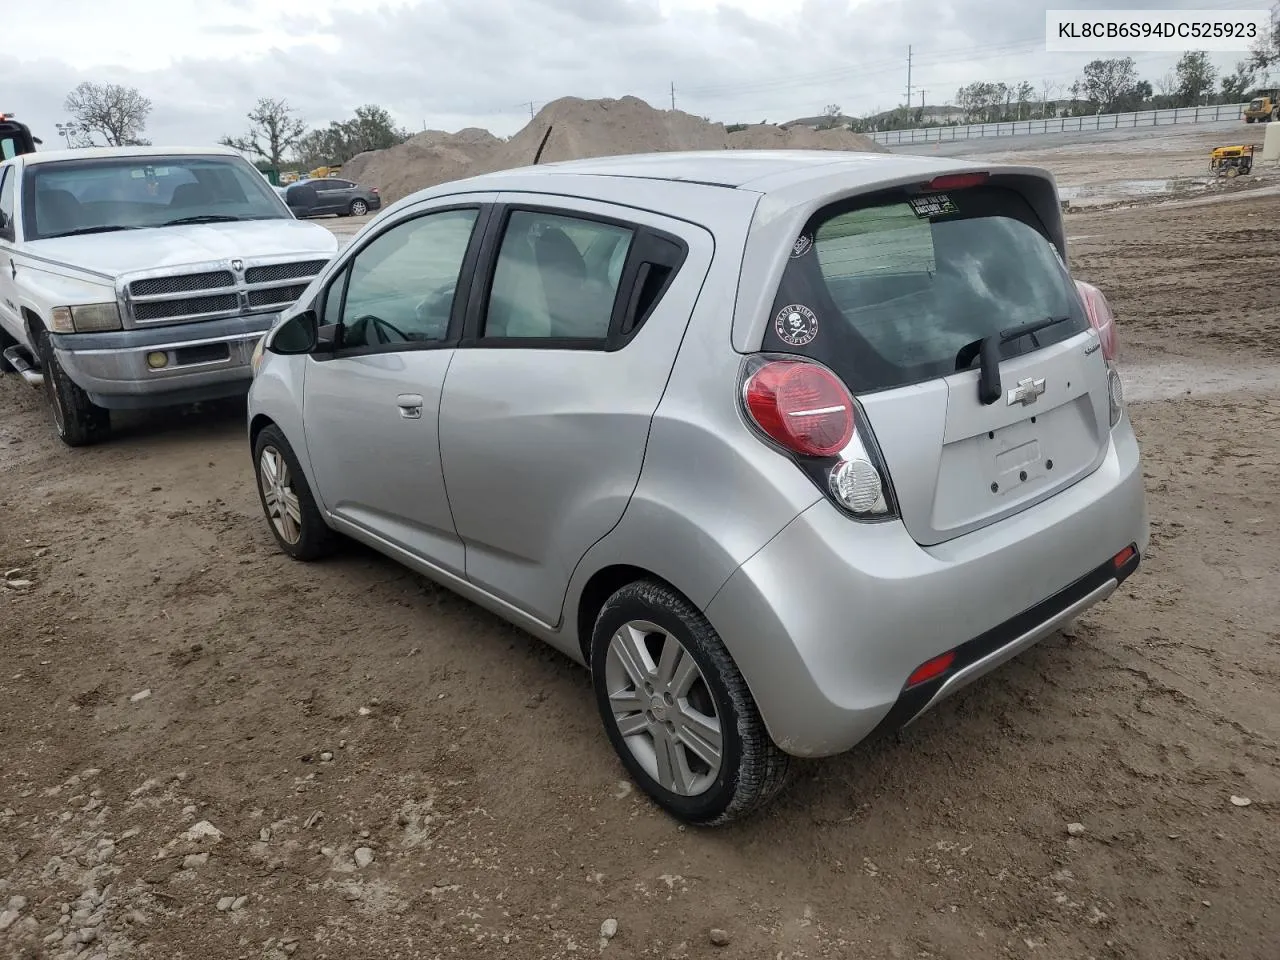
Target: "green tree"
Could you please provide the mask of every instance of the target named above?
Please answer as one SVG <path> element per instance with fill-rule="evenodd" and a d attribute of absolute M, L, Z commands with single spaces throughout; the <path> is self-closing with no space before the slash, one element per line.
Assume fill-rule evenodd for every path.
<path fill-rule="evenodd" d="M 1222 100 L 1226 103 L 1238 103 L 1243 101 L 1253 86 L 1256 75 L 1256 68 L 1248 61 L 1237 62 L 1234 72 L 1220 78 Z"/>
<path fill-rule="evenodd" d="M 1213 90 L 1217 74 L 1205 51 L 1189 51 L 1180 58 L 1175 69 L 1176 81 L 1175 93 L 1179 106 L 1189 106 L 1201 103 L 1205 95 Z"/>
<path fill-rule="evenodd" d="M 1083 98 L 1096 106 L 1100 113 L 1115 112 L 1140 102 L 1143 98 L 1133 57 L 1094 60 L 1085 66 L 1080 82 Z M 1150 96 L 1150 85 L 1146 84 L 1146 93 Z"/>
<path fill-rule="evenodd" d="M 326 127 L 314 130 L 300 138 L 296 146 L 296 154 L 303 165 L 343 164 L 357 154 L 367 151 L 385 149 L 402 143 L 410 137 L 409 132 L 396 126 L 389 112 L 380 106 L 369 104 L 356 108 L 353 118 L 343 121 L 333 121 Z"/>

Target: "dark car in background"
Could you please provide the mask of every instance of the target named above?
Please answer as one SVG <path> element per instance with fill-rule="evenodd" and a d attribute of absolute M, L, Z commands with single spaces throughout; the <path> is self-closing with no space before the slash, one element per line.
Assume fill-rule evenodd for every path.
<path fill-rule="evenodd" d="M 362 216 L 381 207 L 381 198 L 376 187 L 366 187 L 341 178 L 329 177 L 300 180 L 283 189 L 284 199 L 296 218 L 301 218 L 332 214 L 340 216 Z"/>

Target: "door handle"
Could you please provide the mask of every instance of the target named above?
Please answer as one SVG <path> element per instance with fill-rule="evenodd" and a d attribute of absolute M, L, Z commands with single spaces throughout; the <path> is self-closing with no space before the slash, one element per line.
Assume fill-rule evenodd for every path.
<path fill-rule="evenodd" d="M 397 401 L 401 417 L 407 419 L 420 419 L 422 415 L 423 399 L 420 395 L 403 394 L 398 396 Z"/>

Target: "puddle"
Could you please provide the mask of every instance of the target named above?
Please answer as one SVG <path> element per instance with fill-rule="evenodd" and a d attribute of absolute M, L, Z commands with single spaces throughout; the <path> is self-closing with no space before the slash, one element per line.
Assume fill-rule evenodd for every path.
<path fill-rule="evenodd" d="M 1199 177 L 1197 178 L 1141 179 L 1115 181 L 1102 183 L 1059 186 L 1058 191 L 1061 199 L 1069 202 L 1072 207 L 1084 207 L 1132 199 L 1139 199 L 1162 196 L 1170 194 L 1204 191 L 1216 182 L 1215 178 Z"/>
<path fill-rule="evenodd" d="M 1120 362 L 1125 399 L 1134 402 L 1158 401 L 1191 396 L 1204 396 L 1238 392 L 1268 392 L 1280 390 L 1280 364 L 1254 367 L 1220 367 L 1189 360 L 1173 359 L 1156 362 L 1130 365 Z"/>

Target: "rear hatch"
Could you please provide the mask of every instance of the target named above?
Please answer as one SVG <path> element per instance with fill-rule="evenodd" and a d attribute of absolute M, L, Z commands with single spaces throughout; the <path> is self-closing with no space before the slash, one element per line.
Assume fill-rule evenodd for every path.
<path fill-rule="evenodd" d="M 1111 426 L 1107 367 L 1084 304 L 1045 226 L 1025 197 L 1010 187 L 980 183 L 940 192 L 886 191 L 830 205 L 809 220 L 784 273 L 762 349 L 804 355 L 829 366 L 856 396 L 879 446 L 905 526 L 917 542 L 930 546 L 967 533 L 1045 501 L 1098 468 L 1105 454 Z M 985 380 L 980 345 L 988 345 Z"/>

